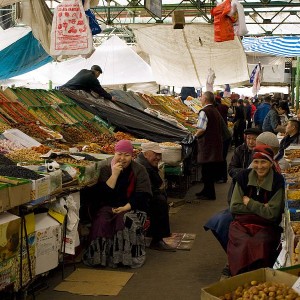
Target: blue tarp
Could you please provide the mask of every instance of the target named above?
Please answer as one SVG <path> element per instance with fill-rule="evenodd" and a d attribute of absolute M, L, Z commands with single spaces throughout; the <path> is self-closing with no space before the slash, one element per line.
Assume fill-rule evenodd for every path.
<path fill-rule="evenodd" d="M 273 36 L 269 37 L 263 37 L 259 38 L 249 37 L 244 37 L 242 41 L 244 48 L 246 52 L 256 52 L 273 55 L 277 56 L 292 57 L 296 57 L 300 56 L 300 37 L 296 36 L 290 36 L 280 37 Z"/>
<path fill-rule="evenodd" d="M 0 80 L 6 79 L 26 73 L 44 65 L 53 60 L 43 48 L 36 38 L 33 35 L 31 31 L 29 33 L 14 43 L 0 51 Z"/>

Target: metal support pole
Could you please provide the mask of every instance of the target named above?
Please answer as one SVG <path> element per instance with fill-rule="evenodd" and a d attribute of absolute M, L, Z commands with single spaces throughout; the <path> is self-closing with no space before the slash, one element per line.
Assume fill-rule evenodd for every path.
<path fill-rule="evenodd" d="M 297 57 L 297 63 L 296 80 L 296 97 L 295 102 L 296 100 L 296 112 L 299 108 L 299 91 L 300 75 L 300 57 Z"/>

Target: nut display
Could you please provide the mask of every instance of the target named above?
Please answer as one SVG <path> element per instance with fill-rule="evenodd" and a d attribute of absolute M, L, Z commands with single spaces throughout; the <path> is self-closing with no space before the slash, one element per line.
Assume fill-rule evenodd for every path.
<path fill-rule="evenodd" d="M 293 230 L 296 235 L 300 235 L 300 223 L 297 223 L 291 222 L 291 226 Z"/>
<path fill-rule="evenodd" d="M 270 300 L 285 299 L 289 299 L 300 300 L 300 295 L 290 287 L 283 283 L 267 282 L 258 283 L 257 281 L 252 281 L 240 286 L 232 292 L 229 292 L 224 295 L 219 297 L 220 299 L 225 300 L 243 300 L 250 299 L 257 300 L 261 299 Z"/>
<path fill-rule="evenodd" d="M 285 158 L 290 159 L 300 158 L 300 149 L 292 149 L 290 150 L 286 150 L 285 153 Z"/>
<path fill-rule="evenodd" d="M 295 190 L 297 189 L 292 190 L 288 189 L 287 192 L 287 198 L 291 200 L 300 200 L 300 190 Z"/>
<path fill-rule="evenodd" d="M 7 154 L 5 154 L 6 157 L 13 161 L 19 162 L 24 161 L 40 161 L 42 160 L 40 157 L 41 154 L 31 149 L 26 148 L 24 149 L 14 150 Z"/>

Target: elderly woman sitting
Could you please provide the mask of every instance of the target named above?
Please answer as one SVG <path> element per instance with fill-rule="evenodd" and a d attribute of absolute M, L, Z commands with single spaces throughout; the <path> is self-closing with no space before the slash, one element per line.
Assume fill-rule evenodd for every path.
<path fill-rule="evenodd" d="M 145 241 L 143 233 L 143 226 L 147 216 L 148 203 L 151 197 L 151 184 L 145 167 L 137 163 L 132 160 L 133 150 L 131 142 L 127 140 L 121 140 L 116 144 L 114 157 L 105 161 L 101 162 L 100 171 L 100 176 L 98 184 L 99 198 L 94 200 L 99 203 L 99 208 L 93 220 L 90 235 L 91 242 L 83 257 L 84 263 L 93 266 L 105 266 L 116 267 L 120 265 L 128 266 L 134 268 L 142 266 L 145 261 Z"/>
<path fill-rule="evenodd" d="M 280 243 L 281 228 L 279 226 L 284 207 L 284 180 L 282 175 L 277 172 L 273 168 L 274 163 L 273 158 L 274 154 L 271 148 L 266 145 L 255 146 L 253 157 L 252 168 L 244 170 L 239 174 L 237 180 L 231 200 L 230 209 L 234 217 L 229 229 L 229 240 L 227 250 L 228 259 L 231 275 L 235 275 L 241 273 L 263 267 L 272 267 L 278 255 L 278 247 Z"/>

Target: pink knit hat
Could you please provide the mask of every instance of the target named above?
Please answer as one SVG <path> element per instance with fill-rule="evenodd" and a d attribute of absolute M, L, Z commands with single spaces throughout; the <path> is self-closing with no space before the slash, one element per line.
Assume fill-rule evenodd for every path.
<path fill-rule="evenodd" d="M 132 143 L 128 140 L 121 140 L 117 142 L 115 146 L 115 152 L 121 152 L 133 154 L 133 148 Z"/>

